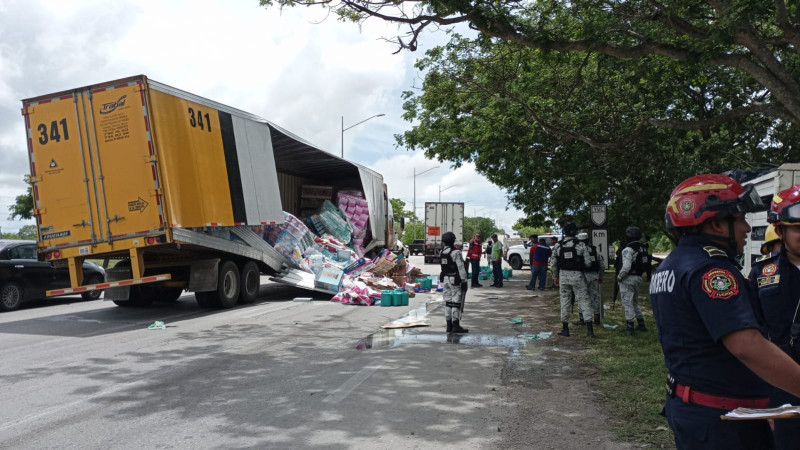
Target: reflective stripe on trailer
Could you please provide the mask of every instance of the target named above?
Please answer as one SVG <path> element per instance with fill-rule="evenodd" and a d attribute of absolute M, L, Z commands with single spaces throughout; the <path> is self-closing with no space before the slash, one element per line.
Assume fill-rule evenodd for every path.
<path fill-rule="evenodd" d="M 171 280 L 171 274 L 163 274 L 135 279 L 123 280 L 96 284 L 64 289 L 52 290 L 46 292 L 47 297 L 80 293 L 97 290 L 101 290 L 109 288 L 121 287 L 149 283 L 168 280 Z"/>

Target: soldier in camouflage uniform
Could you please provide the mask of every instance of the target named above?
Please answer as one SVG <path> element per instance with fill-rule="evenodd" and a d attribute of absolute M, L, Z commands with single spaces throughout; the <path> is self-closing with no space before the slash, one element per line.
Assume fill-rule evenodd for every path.
<path fill-rule="evenodd" d="M 440 282 L 443 282 L 443 297 L 445 304 L 445 315 L 447 326 L 446 333 L 468 333 L 467 329 L 461 327 L 460 321 L 463 309 L 467 287 L 466 268 L 462 257 L 460 248 L 455 248 L 455 234 L 451 232 L 447 232 L 442 235 L 442 240 L 444 247 L 441 253 L 441 270 L 439 278 Z"/>
<path fill-rule="evenodd" d="M 622 332 L 633 335 L 634 329 L 634 317 L 638 322 L 637 331 L 647 331 L 644 320 L 638 301 L 638 290 L 642 280 L 642 275 L 646 270 L 646 266 L 649 262 L 649 257 L 646 250 L 640 240 L 643 234 L 639 228 L 631 226 L 626 229 L 626 239 L 627 243 L 622 252 L 622 265 L 617 277 L 621 298 L 626 320 L 626 328 Z"/>
<path fill-rule="evenodd" d="M 563 230 L 565 238 L 555 246 L 550 260 L 554 283 L 559 287 L 562 325 L 563 329 L 557 334 L 569 337 L 569 321 L 571 298 L 573 293 L 582 315 L 588 319 L 584 322 L 587 328 L 587 337 L 594 337 L 593 326 L 591 321 L 592 313 L 589 304 L 587 287 L 584 272 L 590 265 L 590 255 L 585 244 L 576 239 L 577 227 L 574 223 L 567 223 Z"/>
<path fill-rule="evenodd" d="M 602 275 L 606 269 L 604 260 L 598 253 L 596 247 L 590 244 L 587 233 L 580 233 L 577 237 L 578 240 L 584 243 L 589 251 L 591 264 L 584 274 L 586 278 L 590 306 L 594 314 L 594 324 L 598 325 L 602 322 L 600 320 L 601 312 L 601 306 L 599 292 L 599 284 L 602 279 Z M 586 318 L 587 321 L 591 319 Z"/>

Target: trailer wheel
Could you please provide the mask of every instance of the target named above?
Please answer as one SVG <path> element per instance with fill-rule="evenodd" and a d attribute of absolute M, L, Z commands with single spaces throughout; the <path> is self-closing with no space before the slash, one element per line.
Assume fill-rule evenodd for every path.
<path fill-rule="evenodd" d="M 210 308 L 214 307 L 214 296 L 216 295 L 216 291 L 211 291 L 207 292 L 194 292 L 195 298 L 199 306 L 203 308 Z"/>
<path fill-rule="evenodd" d="M 244 304 L 248 304 L 252 303 L 257 299 L 260 285 L 260 271 L 257 264 L 253 261 L 249 261 L 243 265 L 240 272 L 241 284 L 240 296 L 239 301 Z"/>
<path fill-rule="evenodd" d="M 177 287 L 156 287 L 154 295 L 155 301 L 162 302 L 174 302 L 178 301 L 181 296 L 183 292 L 183 288 Z"/>
<path fill-rule="evenodd" d="M 0 310 L 5 311 L 11 311 L 17 309 L 24 299 L 24 292 L 20 284 L 13 282 L 8 282 L 0 287 Z"/>
<path fill-rule="evenodd" d="M 234 307 L 239 299 L 240 291 L 240 276 L 238 268 L 234 262 L 230 261 L 226 261 L 219 268 L 218 284 L 215 301 L 216 305 L 221 308 L 226 309 Z"/>
<path fill-rule="evenodd" d="M 509 263 L 514 270 L 520 270 L 522 267 L 522 260 L 520 256 L 518 255 L 512 255 L 510 259 L 509 258 Z"/>

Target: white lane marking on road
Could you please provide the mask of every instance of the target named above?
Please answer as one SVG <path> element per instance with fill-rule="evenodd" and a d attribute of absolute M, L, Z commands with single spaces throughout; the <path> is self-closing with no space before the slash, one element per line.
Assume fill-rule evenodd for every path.
<path fill-rule="evenodd" d="M 325 398 L 324 402 L 327 403 L 337 404 L 344 399 L 357 388 L 373 374 L 382 367 L 380 364 L 375 366 L 366 366 L 358 372 L 347 381 Z"/>

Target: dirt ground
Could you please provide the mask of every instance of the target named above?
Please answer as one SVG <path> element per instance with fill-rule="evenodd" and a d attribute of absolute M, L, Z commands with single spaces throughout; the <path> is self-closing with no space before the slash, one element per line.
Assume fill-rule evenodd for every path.
<path fill-rule="evenodd" d="M 558 336 L 557 289 L 526 291 L 529 271 L 520 270 L 500 289 L 488 287 L 492 280 L 482 281 L 485 287 L 469 290 L 462 325 L 470 329 L 469 335 L 476 339 L 480 336 L 538 335 L 542 332 L 553 332 L 548 339 L 526 339 L 523 346 L 510 348 L 502 363 L 500 386 L 497 393 L 499 406 L 490 410 L 497 415 L 495 422 L 505 424 L 497 429 L 502 435 L 501 448 L 577 449 L 582 448 L 610 449 L 633 448 L 630 444 L 612 441 L 608 426 L 609 421 L 593 382 L 596 372 L 581 363 L 579 356 L 584 350 L 585 328 L 571 326 L 572 337 Z M 443 314 L 439 311 L 430 316 L 431 331 L 444 326 Z M 523 324 L 511 324 L 511 318 L 523 318 Z"/>

